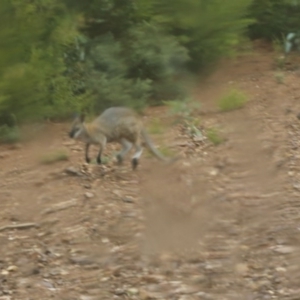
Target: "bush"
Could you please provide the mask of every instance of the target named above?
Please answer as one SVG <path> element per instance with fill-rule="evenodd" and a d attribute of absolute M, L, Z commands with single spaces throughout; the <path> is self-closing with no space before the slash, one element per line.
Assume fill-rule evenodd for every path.
<path fill-rule="evenodd" d="M 209 141 L 213 143 L 213 144 L 217 146 L 218 145 L 224 142 L 224 141 L 223 137 L 219 134 L 218 130 L 214 128 L 209 128 L 211 129 L 207 129 L 206 134 L 207 137 Z"/>
<path fill-rule="evenodd" d="M 299 31 L 300 27 L 300 2 L 297 0 L 254 0 L 250 8 L 249 15 L 256 20 L 249 27 L 248 33 L 251 38 L 263 38 L 268 40 L 272 40 L 278 38 L 283 39 L 283 35 L 284 36 L 291 32 Z"/>
<path fill-rule="evenodd" d="M 10 127 L 6 125 L 1 125 L 0 128 L 0 143 L 9 144 L 11 144 L 19 142 L 21 140 L 21 136 L 18 126 Z"/>
<path fill-rule="evenodd" d="M 65 150 L 59 150 L 51 153 L 46 154 L 43 156 L 42 156 L 40 160 L 42 164 L 52 164 L 61 161 L 66 161 L 70 158 Z"/>
<path fill-rule="evenodd" d="M 241 108 L 246 104 L 247 100 L 247 99 L 246 95 L 242 92 L 235 89 L 232 89 L 224 96 L 220 99 L 218 104 L 221 111 L 225 112 Z"/>
<path fill-rule="evenodd" d="M 85 42 L 85 60 L 80 62 L 81 68 L 77 68 L 78 73 L 84 83 L 84 92 L 80 95 L 88 93 L 92 96 L 85 102 L 86 110 L 98 111 L 109 106 L 118 105 L 130 106 L 141 110 L 147 103 L 156 104 L 161 103 L 162 99 L 171 99 L 183 97 L 185 93 L 184 87 L 174 83 L 175 77 L 184 67 L 184 65 L 188 58 L 187 51 L 184 47 L 180 46 L 174 37 L 167 35 L 157 26 L 149 24 L 141 24 L 131 28 L 123 39 L 118 40 L 111 34 L 103 35 Z M 78 64 L 75 59 L 75 62 L 69 64 L 73 65 Z M 73 73 L 71 76 L 75 77 Z"/>
<path fill-rule="evenodd" d="M 0 53 L 0 72 L 0 114 L 7 114 L 14 113 L 18 120 L 31 119 L 42 119 L 46 117 L 64 115 L 75 107 L 76 99 L 71 92 L 69 79 L 64 76 L 65 66 L 63 59 L 64 47 L 73 43 L 76 34 L 75 17 L 66 12 L 65 8 L 58 0 L 48 1 L 20 1 L 4 0 L 0 5 L 1 24 L 0 35 L 0 40 L 5 41 L 5 46 Z M 2 61 L 3 57 L 10 63 Z"/>
<path fill-rule="evenodd" d="M 233 50 L 233 46 L 238 44 L 240 38 L 247 29 L 247 27 L 253 20 L 246 17 L 251 0 L 225 0 L 221 1 L 215 0 L 210 1 L 202 0 L 167 0 L 158 2 L 154 1 L 157 5 L 154 5 L 157 14 L 154 18 L 158 23 L 162 24 L 173 34 L 178 37 L 181 43 L 189 50 L 189 54 L 191 58 L 190 67 L 194 71 L 210 65 L 221 57 L 232 54 Z"/>

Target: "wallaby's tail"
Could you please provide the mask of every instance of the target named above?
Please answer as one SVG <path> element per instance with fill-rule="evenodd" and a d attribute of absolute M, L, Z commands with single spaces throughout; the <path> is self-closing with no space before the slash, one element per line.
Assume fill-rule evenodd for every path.
<path fill-rule="evenodd" d="M 158 158 L 163 161 L 168 162 L 166 163 L 171 163 L 179 159 L 179 157 L 171 158 L 172 159 L 167 158 L 160 153 L 155 147 L 153 144 L 151 139 L 145 129 L 144 130 L 143 128 L 141 133 L 144 140 L 147 146 L 152 153 Z"/>

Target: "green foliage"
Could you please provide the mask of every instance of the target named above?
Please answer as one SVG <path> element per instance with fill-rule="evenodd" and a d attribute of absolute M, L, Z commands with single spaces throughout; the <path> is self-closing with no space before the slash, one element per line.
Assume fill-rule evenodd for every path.
<path fill-rule="evenodd" d="M 162 154 L 163 155 L 166 157 L 173 157 L 175 156 L 175 152 L 171 149 L 169 147 L 162 145 L 164 146 L 160 146 L 159 149 L 159 150 Z"/>
<path fill-rule="evenodd" d="M 175 100 L 173 101 L 165 101 L 164 103 L 168 106 L 170 107 L 170 114 L 176 116 L 178 122 L 182 123 L 188 134 L 194 137 L 201 138 L 202 138 L 202 134 L 200 130 L 198 128 L 199 123 L 199 119 L 193 115 L 198 111 L 200 107 L 200 103 L 196 102 L 193 99 L 189 98 L 182 101 Z"/>
<path fill-rule="evenodd" d="M 64 150 L 59 150 L 52 152 L 44 155 L 44 156 L 41 157 L 40 162 L 43 164 L 52 164 L 61 161 L 67 161 L 69 158 L 68 153 Z"/>
<path fill-rule="evenodd" d="M 196 111 L 200 109 L 200 103 L 199 103 L 195 101 L 191 98 L 187 98 L 182 101 L 177 100 L 169 101 L 164 101 L 164 104 L 168 106 L 170 109 L 170 113 L 179 117 L 180 119 L 185 120 L 189 120 L 192 118 L 192 114 L 196 112 Z"/>
<path fill-rule="evenodd" d="M 160 26 L 145 22 L 130 29 L 126 37 L 126 42 L 124 46 L 127 59 L 127 63 L 129 67 L 128 72 L 128 76 L 131 78 L 139 78 L 143 80 L 151 80 L 152 84 L 151 95 L 151 101 L 156 104 L 161 102 L 162 99 L 167 99 L 182 98 L 187 94 L 183 87 L 175 83 L 173 79 L 175 75 L 181 72 L 189 58 L 187 49 L 181 45 L 175 37 L 165 33 Z"/>
<path fill-rule="evenodd" d="M 284 74 L 285 73 L 279 72 L 274 75 L 276 80 L 279 84 L 283 84 L 285 80 L 285 78 Z"/>
<path fill-rule="evenodd" d="M 224 112 L 233 110 L 241 108 L 246 104 L 247 100 L 247 96 L 241 91 L 235 89 L 231 89 L 228 93 L 221 98 L 218 103 L 220 110 Z"/>
<path fill-rule="evenodd" d="M 151 134 L 160 134 L 164 132 L 164 128 L 159 119 L 157 118 L 156 118 L 152 120 L 148 126 L 148 132 Z"/>
<path fill-rule="evenodd" d="M 66 12 L 64 6 L 58 1 L 52 0 L 37 1 L 6 0 L 0 4 L 0 15 L 5 17 L 1 21 L 0 40 L 6 39 L 7 43 L 0 54 L 0 113 L 3 115 L 8 115 L 13 112 L 19 120 L 30 119 L 39 119 L 53 115 L 63 114 L 71 109 L 74 102 L 73 96 L 69 86 L 68 78 L 63 76 L 65 69 L 63 58 L 64 47 L 72 43 L 76 32 L 76 18 Z"/>
<path fill-rule="evenodd" d="M 220 57 L 231 53 L 232 47 L 239 42 L 240 36 L 251 20 L 245 17 L 246 11 L 252 0 L 175 0 L 171 1 L 145 0 L 126 1 L 118 0 L 2 0 L 0 5 L 0 125 L 7 123 L 8 116 L 13 112 L 18 120 L 69 117 L 73 112 L 83 110 L 94 113 L 112 105 L 125 105 L 141 110 L 146 104 L 160 104 L 164 99 L 180 101 L 188 96 L 182 81 L 188 64 L 196 70 L 212 63 Z"/>
<path fill-rule="evenodd" d="M 128 70 L 128 66 L 122 54 L 122 47 L 121 43 L 117 41 L 110 35 L 98 39 L 94 41 L 94 44 L 91 48 L 86 64 L 86 86 L 93 96 L 90 100 L 89 106 L 92 110 L 97 111 L 109 106 L 120 105 L 130 106 L 139 109 L 143 108 L 145 105 L 151 89 L 151 80 L 147 79 L 133 78 L 132 79 L 127 76 Z"/>
<path fill-rule="evenodd" d="M 0 143 L 9 144 L 11 144 L 19 142 L 21 140 L 21 136 L 19 128 L 17 126 L 11 127 L 10 127 L 5 124 L 0 126 Z"/>
<path fill-rule="evenodd" d="M 247 10 L 252 1 L 250 0 L 214 0 L 210 1 L 202 0 L 174 0 L 156 1 L 154 0 L 156 5 L 154 5 L 156 12 L 154 19 L 159 23 L 163 24 L 169 31 L 177 36 L 183 45 L 187 47 L 191 58 L 190 65 L 191 68 L 197 70 L 214 62 L 222 56 L 232 54 L 233 46 L 237 45 L 241 36 L 253 20 L 246 17 Z"/>
<path fill-rule="evenodd" d="M 224 142 L 224 140 L 222 136 L 220 135 L 219 131 L 215 128 L 209 128 L 208 130 L 207 128 L 206 135 L 209 141 L 213 143 L 214 145 L 218 145 Z"/>
<path fill-rule="evenodd" d="M 274 38 L 278 38 L 282 39 L 282 35 L 286 35 L 290 32 L 298 31 L 300 27 L 300 1 L 296 0 L 254 0 L 250 8 L 249 14 L 257 21 L 249 26 L 249 36 L 252 38 L 264 38 L 268 40 L 273 40 Z"/>
<path fill-rule="evenodd" d="M 118 40 L 111 34 L 107 34 L 84 41 L 80 47 L 84 47 L 85 59 L 78 68 L 79 53 L 73 62 L 68 61 L 77 74 L 79 78 L 84 78 L 81 85 L 77 91 L 83 88 L 84 92 L 82 94 L 89 93 L 89 100 L 85 101 L 86 106 L 86 110 L 98 111 L 109 106 L 118 105 L 124 105 L 133 107 L 139 110 L 143 109 L 147 103 L 155 104 L 160 103 L 162 98 L 167 97 L 167 98 L 182 97 L 185 93 L 179 84 L 175 85 L 173 78 L 181 69 L 188 58 L 187 52 L 185 48 L 179 45 L 175 38 L 167 35 L 157 26 L 149 24 L 143 23 L 130 28 L 124 37 Z M 77 65 L 76 71 L 73 65 Z M 76 95 L 76 88 L 74 92 Z"/>

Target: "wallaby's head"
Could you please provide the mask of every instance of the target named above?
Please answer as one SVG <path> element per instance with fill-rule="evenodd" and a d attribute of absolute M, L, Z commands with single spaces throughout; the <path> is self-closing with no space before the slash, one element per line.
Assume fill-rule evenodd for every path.
<path fill-rule="evenodd" d="M 79 115 L 81 116 L 76 116 L 72 124 L 71 129 L 69 132 L 69 135 L 70 137 L 75 139 L 80 138 L 80 136 L 83 131 L 84 127 L 83 122 L 84 124 L 85 115 L 83 114 Z"/>

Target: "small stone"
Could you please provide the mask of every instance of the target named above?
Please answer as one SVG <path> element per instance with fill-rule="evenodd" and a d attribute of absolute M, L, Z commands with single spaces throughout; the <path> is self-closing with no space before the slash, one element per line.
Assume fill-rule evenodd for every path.
<path fill-rule="evenodd" d="M 212 176 L 216 176 L 219 172 L 218 169 L 213 169 L 208 173 Z"/>
<path fill-rule="evenodd" d="M 244 263 L 239 263 L 235 265 L 235 269 L 236 273 L 240 274 L 241 275 L 246 275 L 248 272 L 248 265 Z"/>
<path fill-rule="evenodd" d="M 95 300 L 98 298 L 95 298 L 95 296 L 84 295 L 80 295 L 80 300 Z"/>
<path fill-rule="evenodd" d="M 213 296 L 204 292 L 201 291 L 195 294 L 199 297 L 202 297 L 199 299 L 203 299 L 210 300 L 215 299 Z"/>
<path fill-rule="evenodd" d="M 124 202 L 128 203 L 132 203 L 135 201 L 133 199 L 129 197 L 126 197 L 122 199 Z"/>
<path fill-rule="evenodd" d="M 128 293 L 132 295 L 137 295 L 139 292 L 139 290 L 135 288 L 131 288 L 127 290 Z"/>
<path fill-rule="evenodd" d="M 80 176 L 82 175 L 80 171 L 74 167 L 69 167 L 65 169 L 65 173 L 69 175 L 76 176 Z"/>
<path fill-rule="evenodd" d="M 6 270 L 2 270 L 1 273 L 1 275 L 6 276 L 10 273 Z"/>
<path fill-rule="evenodd" d="M 287 269 L 283 267 L 277 267 L 276 270 L 277 272 L 284 273 L 288 270 Z"/>
<path fill-rule="evenodd" d="M 119 288 L 115 290 L 114 293 L 116 295 L 124 295 L 125 294 L 125 290 L 120 288 Z"/>
<path fill-rule="evenodd" d="M 289 254 L 294 252 L 295 251 L 294 247 L 282 245 L 278 245 L 278 246 L 273 247 L 273 251 L 274 251 L 281 254 Z"/>
<path fill-rule="evenodd" d="M 295 183 L 294 185 L 293 183 L 293 188 L 297 190 L 300 190 L 300 183 Z"/>
<path fill-rule="evenodd" d="M 6 271 L 13 272 L 18 270 L 18 267 L 13 265 L 11 266 L 10 266 L 6 269 L 8 270 Z"/>
<path fill-rule="evenodd" d="M 84 194 L 86 198 L 90 199 L 94 197 L 94 194 L 90 192 L 87 192 Z"/>

